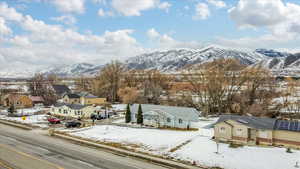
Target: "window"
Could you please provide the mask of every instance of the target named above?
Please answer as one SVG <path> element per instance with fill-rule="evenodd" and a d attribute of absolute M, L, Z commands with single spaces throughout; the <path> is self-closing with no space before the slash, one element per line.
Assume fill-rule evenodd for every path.
<path fill-rule="evenodd" d="M 167 122 L 170 123 L 171 121 L 171 119 L 169 118 L 167 118 Z"/>
<path fill-rule="evenodd" d="M 220 127 L 219 130 L 220 133 L 225 133 L 226 129 L 225 127 Z"/>
<path fill-rule="evenodd" d="M 236 130 L 237 135 L 240 135 L 238 136 L 242 135 L 243 130 L 239 128 Z"/>
<path fill-rule="evenodd" d="M 179 124 L 181 124 L 183 122 L 182 119 L 179 119 Z"/>

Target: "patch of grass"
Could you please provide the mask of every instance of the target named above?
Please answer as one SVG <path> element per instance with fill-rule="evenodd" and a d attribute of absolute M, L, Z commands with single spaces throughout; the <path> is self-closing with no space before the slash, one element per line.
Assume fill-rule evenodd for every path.
<path fill-rule="evenodd" d="M 236 148 L 243 147 L 243 145 L 234 143 L 231 142 L 229 145 L 230 148 Z"/>
<path fill-rule="evenodd" d="M 176 151 L 185 145 L 191 142 L 193 140 L 189 140 L 179 145 L 174 148 L 171 149 L 170 152 L 175 152 Z"/>
<path fill-rule="evenodd" d="M 180 131 L 197 131 L 200 129 L 194 128 L 186 129 L 178 128 L 164 127 L 160 127 L 157 129 L 166 130 Z"/>

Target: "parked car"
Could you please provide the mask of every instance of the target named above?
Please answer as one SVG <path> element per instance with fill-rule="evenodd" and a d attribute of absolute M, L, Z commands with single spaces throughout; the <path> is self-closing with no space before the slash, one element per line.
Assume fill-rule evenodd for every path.
<path fill-rule="evenodd" d="M 62 121 L 60 119 L 56 118 L 48 118 L 48 122 L 52 124 L 58 124 Z"/>
<path fill-rule="evenodd" d="M 76 121 L 69 121 L 71 122 L 66 122 L 65 125 L 65 127 L 69 128 L 74 127 L 80 127 L 81 125 L 81 123 Z"/>

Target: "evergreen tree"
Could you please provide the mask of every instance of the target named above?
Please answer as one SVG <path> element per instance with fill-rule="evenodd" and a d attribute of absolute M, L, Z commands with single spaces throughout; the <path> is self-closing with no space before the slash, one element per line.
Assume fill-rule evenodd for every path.
<path fill-rule="evenodd" d="M 137 124 L 143 124 L 143 114 L 141 104 L 139 104 L 137 118 Z"/>
<path fill-rule="evenodd" d="M 127 107 L 125 117 L 125 122 L 127 123 L 131 122 L 131 113 L 129 104 L 127 104 Z"/>
<path fill-rule="evenodd" d="M 8 110 L 9 113 L 13 114 L 15 112 L 15 108 L 13 104 L 11 104 Z"/>

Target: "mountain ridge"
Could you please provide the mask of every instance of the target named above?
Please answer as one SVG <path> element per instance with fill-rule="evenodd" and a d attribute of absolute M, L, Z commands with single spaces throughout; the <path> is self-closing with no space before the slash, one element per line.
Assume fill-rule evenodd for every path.
<path fill-rule="evenodd" d="M 212 45 L 198 49 L 189 49 L 185 48 L 166 50 L 160 50 L 147 53 L 128 58 L 124 63 L 129 70 L 135 69 L 144 70 L 158 70 L 164 72 L 177 72 L 188 67 L 208 62 L 221 58 L 231 58 L 238 59 L 241 63 L 249 66 L 252 65 L 259 65 L 271 70 L 273 72 L 280 75 L 288 75 L 290 71 L 292 75 L 296 72 L 300 72 L 300 54 L 295 54 L 268 49 L 257 49 L 253 51 L 242 49 L 227 48 L 213 45 Z M 36 73 L 41 73 L 45 75 L 54 74 L 61 77 L 74 77 L 87 76 L 91 77 L 96 75 L 105 65 L 96 65 L 88 63 L 75 63 L 77 64 L 65 65 L 56 65 L 37 71 L 33 71 L 27 70 L 26 72 L 0 71 L 0 78 L 31 77 Z"/>

